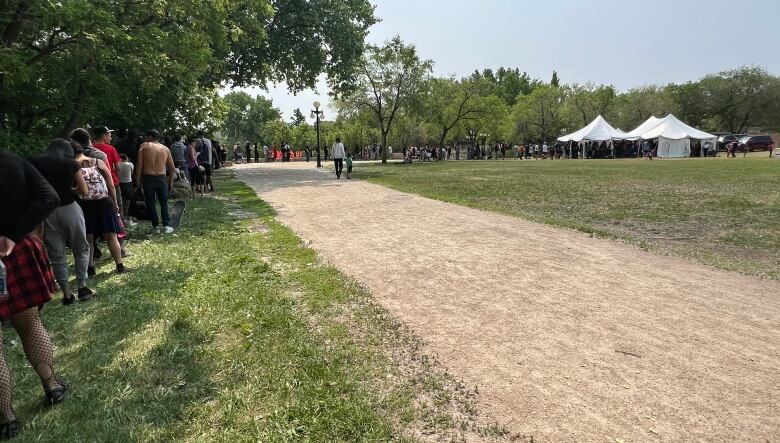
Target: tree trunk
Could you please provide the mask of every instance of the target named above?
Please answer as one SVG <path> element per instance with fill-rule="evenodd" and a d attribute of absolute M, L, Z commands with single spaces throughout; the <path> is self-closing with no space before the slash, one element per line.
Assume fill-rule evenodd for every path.
<path fill-rule="evenodd" d="M 381 148 L 382 152 L 381 153 L 382 163 L 385 164 L 387 163 L 387 138 L 388 134 L 387 131 L 382 131 L 381 137 L 382 139 Z"/>
<path fill-rule="evenodd" d="M 80 122 L 81 112 L 81 103 L 86 91 L 84 87 L 83 82 L 79 82 L 77 93 L 72 103 L 71 112 L 69 117 L 62 131 L 62 137 L 68 137 L 70 133 L 73 129 L 77 128 Z"/>
<path fill-rule="evenodd" d="M 444 148 L 444 145 L 447 133 L 448 133 L 448 129 L 446 128 L 442 128 L 442 132 L 440 138 L 439 148 L 442 149 Z"/>

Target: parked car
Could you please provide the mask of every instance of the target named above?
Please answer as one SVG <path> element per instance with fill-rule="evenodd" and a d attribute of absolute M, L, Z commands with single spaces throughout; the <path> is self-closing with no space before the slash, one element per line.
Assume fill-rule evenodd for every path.
<path fill-rule="evenodd" d="M 752 151 L 769 150 L 770 146 L 774 146 L 774 142 L 770 136 L 766 135 L 756 135 L 754 136 L 744 136 L 740 138 L 738 142 L 738 146 L 740 151 L 747 149 L 747 151 Z"/>
<path fill-rule="evenodd" d="M 717 144 L 718 150 L 725 150 L 727 145 L 745 136 L 745 134 L 727 134 L 725 135 L 721 135 L 717 140 Z"/>

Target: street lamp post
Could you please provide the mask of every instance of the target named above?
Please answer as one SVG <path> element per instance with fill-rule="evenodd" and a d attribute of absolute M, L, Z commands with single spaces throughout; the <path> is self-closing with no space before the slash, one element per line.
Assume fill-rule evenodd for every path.
<path fill-rule="evenodd" d="M 316 134 L 317 148 L 317 163 L 316 167 L 321 169 L 320 143 L 320 121 L 321 117 L 324 117 L 323 111 L 319 109 L 320 107 L 320 102 L 316 100 L 313 104 L 315 109 L 311 111 L 311 118 L 315 119 Z"/>

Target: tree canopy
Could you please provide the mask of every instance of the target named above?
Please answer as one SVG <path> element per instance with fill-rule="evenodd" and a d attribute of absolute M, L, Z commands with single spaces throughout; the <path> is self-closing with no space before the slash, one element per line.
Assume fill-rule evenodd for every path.
<path fill-rule="evenodd" d="M 108 124 L 113 126 L 189 130 L 196 128 L 217 130 L 224 118 L 217 90 L 223 86 L 249 86 L 284 81 L 294 91 L 313 86 L 321 73 L 326 74 L 330 87 L 335 91 L 345 88 L 361 58 L 368 28 L 376 22 L 373 7 L 368 0 L 131 0 L 124 1 L 82 0 L 58 1 L 0 0 L 0 129 L 7 134 L 53 136 L 85 124 Z"/>

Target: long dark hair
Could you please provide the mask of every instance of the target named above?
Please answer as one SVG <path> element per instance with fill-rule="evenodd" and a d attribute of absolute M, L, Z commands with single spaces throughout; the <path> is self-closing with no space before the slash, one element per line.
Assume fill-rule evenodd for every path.
<path fill-rule="evenodd" d="M 53 157 L 58 157 L 72 160 L 75 158 L 74 149 L 72 145 L 71 141 L 61 138 L 56 138 L 51 141 L 47 149 L 46 154 Z M 73 143 L 79 144 L 74 141 Z"/>

